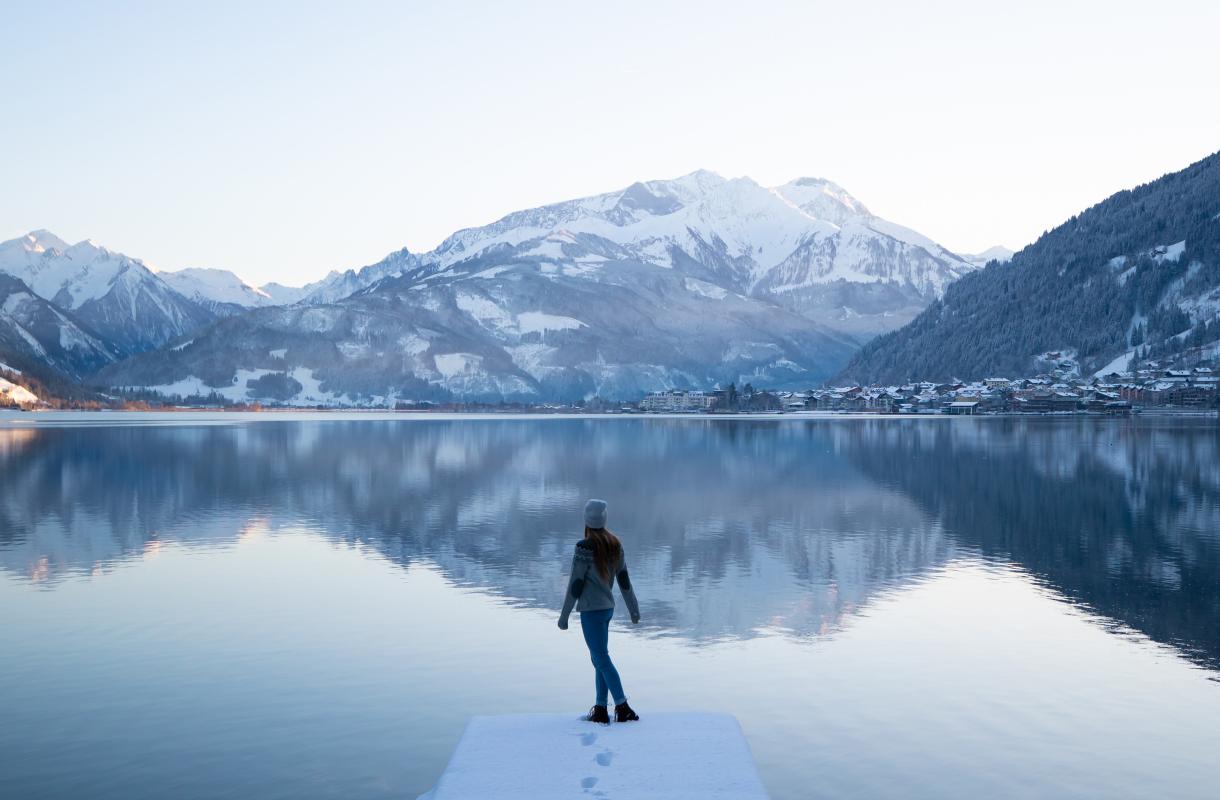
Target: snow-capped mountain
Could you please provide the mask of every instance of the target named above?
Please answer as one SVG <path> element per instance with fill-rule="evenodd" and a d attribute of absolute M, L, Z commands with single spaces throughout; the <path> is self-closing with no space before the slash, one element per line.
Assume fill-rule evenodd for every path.
<path fill-rule="evenodd" d="M 725 179 L 705 170 L 678 179 L 637 183 L 624 190 L 515 213 L 487 226 L 459 231 L 419 261 L 439 271 L 476 256 L 539 239 L 562 234 L 596 239 L 603 259 L 636 261 L 679 271 L 728 291 L 771 300 L 830 328 L 864 339 L 899 326 L 944 292 L 946 285 L 975 267 L 916 232 L 879 218 L 834 182 L 806 177 L 769 190 L 748 178 Z M 551 246 L 555 261 L 574 264 L 579 254 L 569 256 Z"/>
<path fill-rule="evenodd" d="M 169 347 L 130 359 L 103 371 L 99 379 L 112 386 L 152 388 L 167 395 L 207 395 L 214 391 L 230 399 L 382 405 L 399 400 L 491 399 L 568 400 L 589 396 L 628 397 L 662 387 L 708 388 L 717 382 L 750 381 L 767 385 L 801 385 L 820 382 L 854 350 L 852 343 L 785 309 L 757 299 L 729 293 L 710 283 L 636 262 L 622 262 L 595 284 L 578 271 L 557 269 L 555 264 L 524 256 L 510 266 L 481 267 L 476 259 L 463 274 L 419 280 L 403 275 L 335 303 L 260 309 L 229 319 Z"/>
<path fill-rule="evenodd" d="M 981 252 L 976 254 L 963 254 L 961 258 L 979 268 L 983 267 L 988 263 L 992 261 L 1003 263 L 1010 261 L 1015 252 L 999 244 Z"/>
<path fill-rule="evenodd" d="M 299 288 L 288 287 L 273 283 L 261 287 L 280 304 L 290 304 L 298 302 L 317 304 L 331 303 L 349 296 L 385 278 L 397 276 L 405 271 L 416 269 L 421 265 L 421 259 L 404 248 L 391 254 L 379 262 L 359 269 L 335 270 L 323 278 Z"/>
<path fill-rule="evenodd" d="M 677 179 L 636 183 L 622 190 L 512 213 L 491 225 L 457 231 L 433 251 L 414 256 L 404 250 L 368 268 L 333 273 L 296 294 L 284 293 L 285 301 L 333 302 L 403 272 L 439 273 L 470 259 L 499 252 L 504 259 L 523 255 L 517 248 L 524 242 L 566 235 L 596 240 L 599 257 L 609 261 L 627 260 L 677 270 L 731 292 L 767 299 L 860 340 L 900 326 L 942 294 L 946 285 L 975 267 L 919 233 L 877 217 L 843 188 L 825 179 L 801 178 L 768 190 L 748 178 L 725 179 L 709 171 L 698 171 Z M 550 256 L 555 263 L 577 263 L 552 243 Z"/>
<path fill-rule="evenodd" d="M 231 271 L 213 268 L 188 268 L 175 271 L 159 271 L 155 273 L 172 288 L 185 297 L 207 308 L 219 316 L 233 314 L 246 309 L 278 304 L 269 293 L 253 286 Z"/>
<path fill-rule="evenodd" d="M 37 231 L 0 244 L 0 271 L 21 280 L 38 296 L 69 312 L 123 355 L 146 351 L 186 332 L 200 327 L 215 319 L 210 311 L 178 293 L 137 259 L 110 251 L 87 240 L 71 246 L 47 231 Z"/>
<path fill-rule="evenodd" d="M 192 395 L 216 391 L 232 399 L 375 403 L 403 400 L 465 398 L 572 399 L 589 396 L 626 397 L 665 387 L 702 388 L 734 381 L 781 387 L 814 386 L 841 367 L 861 339 L 902 323 L 940 295 L 948 283 L 973 267 L 920 234 L 872 215 L 863 204 L 829 181 L 804 178 L 770 190 L 745 177 L 729 180 L 702 170 L 675 180 L 636 183 L 624 190 L 522 211 L 486 226 L 458 231 L 432 251 L 418 256 L 401 250 L 373 266 L 329 275 L 294 308 L 257 310 L 103 372 L 111 385 L 153 387 L 167 394 Z"/>
<path fill-rule="evenodd" d="M 69 314 L 37 295 L 23 281 L 0 272 L 0 362 L 18 370 L 30 370 L 42 366 L 48 366 L 74 379 L 79 379 L 118 359 L 118 355 L 109 344 L 87 329 Z"/>

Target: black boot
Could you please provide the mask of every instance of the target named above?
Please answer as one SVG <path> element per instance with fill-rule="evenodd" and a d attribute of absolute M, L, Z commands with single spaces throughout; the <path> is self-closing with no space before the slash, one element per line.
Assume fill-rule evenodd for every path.
<path fill-rule="evenodd" d="M 629 706 L 627 702 L 615 705 L 615 718 L 616 722 L 638 721 L 640 718 L 633 709 Z"/>
<path fill-rule="evenodd" d="M 584 718 L 588 721 L 603 724 L 610 724 L 607 706 L 596 705 L 591 708 L 589 714 Z"/>

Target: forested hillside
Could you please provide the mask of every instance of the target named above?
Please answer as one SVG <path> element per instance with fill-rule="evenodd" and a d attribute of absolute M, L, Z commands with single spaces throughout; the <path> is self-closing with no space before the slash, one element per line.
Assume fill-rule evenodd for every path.
<path fill-rule="evenodd" d="M 1072 353 L 1085 372 L 1126 367 L 1142 360 L 1171 358 L 1187 352 L 1214 356 L 1212 345 L 1220 336 L 1220 152 L 1177 172 L 1111 197 L 1048 232 L 1005 263 L 994 263 L 951 284 L 943 297 L 901 329 L 872 340 L 852 360 L 839 378 L 867 383 L 892 383 L 912 379 L 975 379 L 995 375 L 1017 376 L 1037 369 L 1040 355 L 1052 351 Z"/>

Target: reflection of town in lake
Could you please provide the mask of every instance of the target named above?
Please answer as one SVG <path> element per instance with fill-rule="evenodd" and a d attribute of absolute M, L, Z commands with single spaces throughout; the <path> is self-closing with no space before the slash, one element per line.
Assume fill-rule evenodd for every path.
<path fill-rule="evenodd" d="M 0 431 L 0 567 L 53 588 L 65 575 L 98 570 L 155 552 L 162 542 L 221 548 L 254 531 L 311 530 L 339 542 L 359 543 L 397 564 L 435 563 L 449 579 L 524 606 L 558 608 L 583 498 L 599 494 L 612 502 L 612 527 L 623 534 L 649 623 L 657 633 L 699 642 L 777 630 L 808 637 L 839 629 L 878 594 L 922 579 L 957 557 L 1013 563 L 1058 595 L 1107 621 L 1144 634 L 1214 669 L 1220 662 L 1220 439 L 1213 419 L 1031 420 L 485 420 L 269 422 L 243 425 L 40 428 Z"/>

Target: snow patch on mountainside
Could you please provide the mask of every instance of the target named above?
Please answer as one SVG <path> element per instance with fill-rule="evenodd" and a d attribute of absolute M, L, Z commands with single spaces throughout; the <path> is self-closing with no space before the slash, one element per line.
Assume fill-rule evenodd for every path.
<path fill-rule="evenodd" d="M 531 311 L 517 314 L 518 329 L 522 334 L 533 333 L 542 333 L 553 330 L 572 330 L 585 327 L 585 323 L 571 317 L 556 315 L 535 311 Z"/>
<path fill-rule="evenodd" d="M 1187 241 L 1183 240 L 1175 243 L 1154 249 L 1153 258 L 1159 262 L 1165 262 L 1176 263 L 1181 257 L 1185 250 Z"/>
<path fill-rule="evenodd" d="M 460 292 L 455 296 L 455 302 L 458 308 L 467 313 L 486 327 L 497 330 L 509 329 L 515 327 L 512 316 L 489 298 L 479 295 Z"/>
<path fill-rule="evenodd" d="M 1137 352 L 1134 348 L 1120 355 L 1094 373 L 1094 377 L 1100 378 L 1112 373 L 1123 373 L 1128 371 L 1132 360 Z"/>
<path fill-rule="evenodd" d="M 0 376 L 0 404 L 10 405 L 29 406 L 37 405 L 40 401 L 38 397 L 27 389 Z"/>
<path fill-rule="evenodd" d="M 434 359 L 437 370 L 444 379 L 451 380 L 459 376 L 465 376 L 480 371 L 482 360 L 482 356 L 466 353 L 435 354 Z"/>
<path fill-rule="evenodd" d="M 700 296 L 718 300 L 723 299 L 730 293 L 721 287 L 703 280 L 691 278 L 685 278 L 683 283 L 686 289 L 691 292 Z"/>
<path fill-rule="evenodd" d="M 312 369 L 300 367 L 285 371 L 266 369 L 238 369 L 231 383 L 223 386 L 212 386 L 202 379 L 192 376 L 170 383 L 152 386 L 129 387 L 153 392 L 167 398 L 207 397 L 214 394 L 234 403 L 267 401 L 250 390 L 249 384 L 265 376 L 275 374 L 285 374 L 302 387 L 297 393 L 283 402 L 298 405 L 314 405 L 343 406 L 360 405 L 344 394 L 323 390 Z"/>

